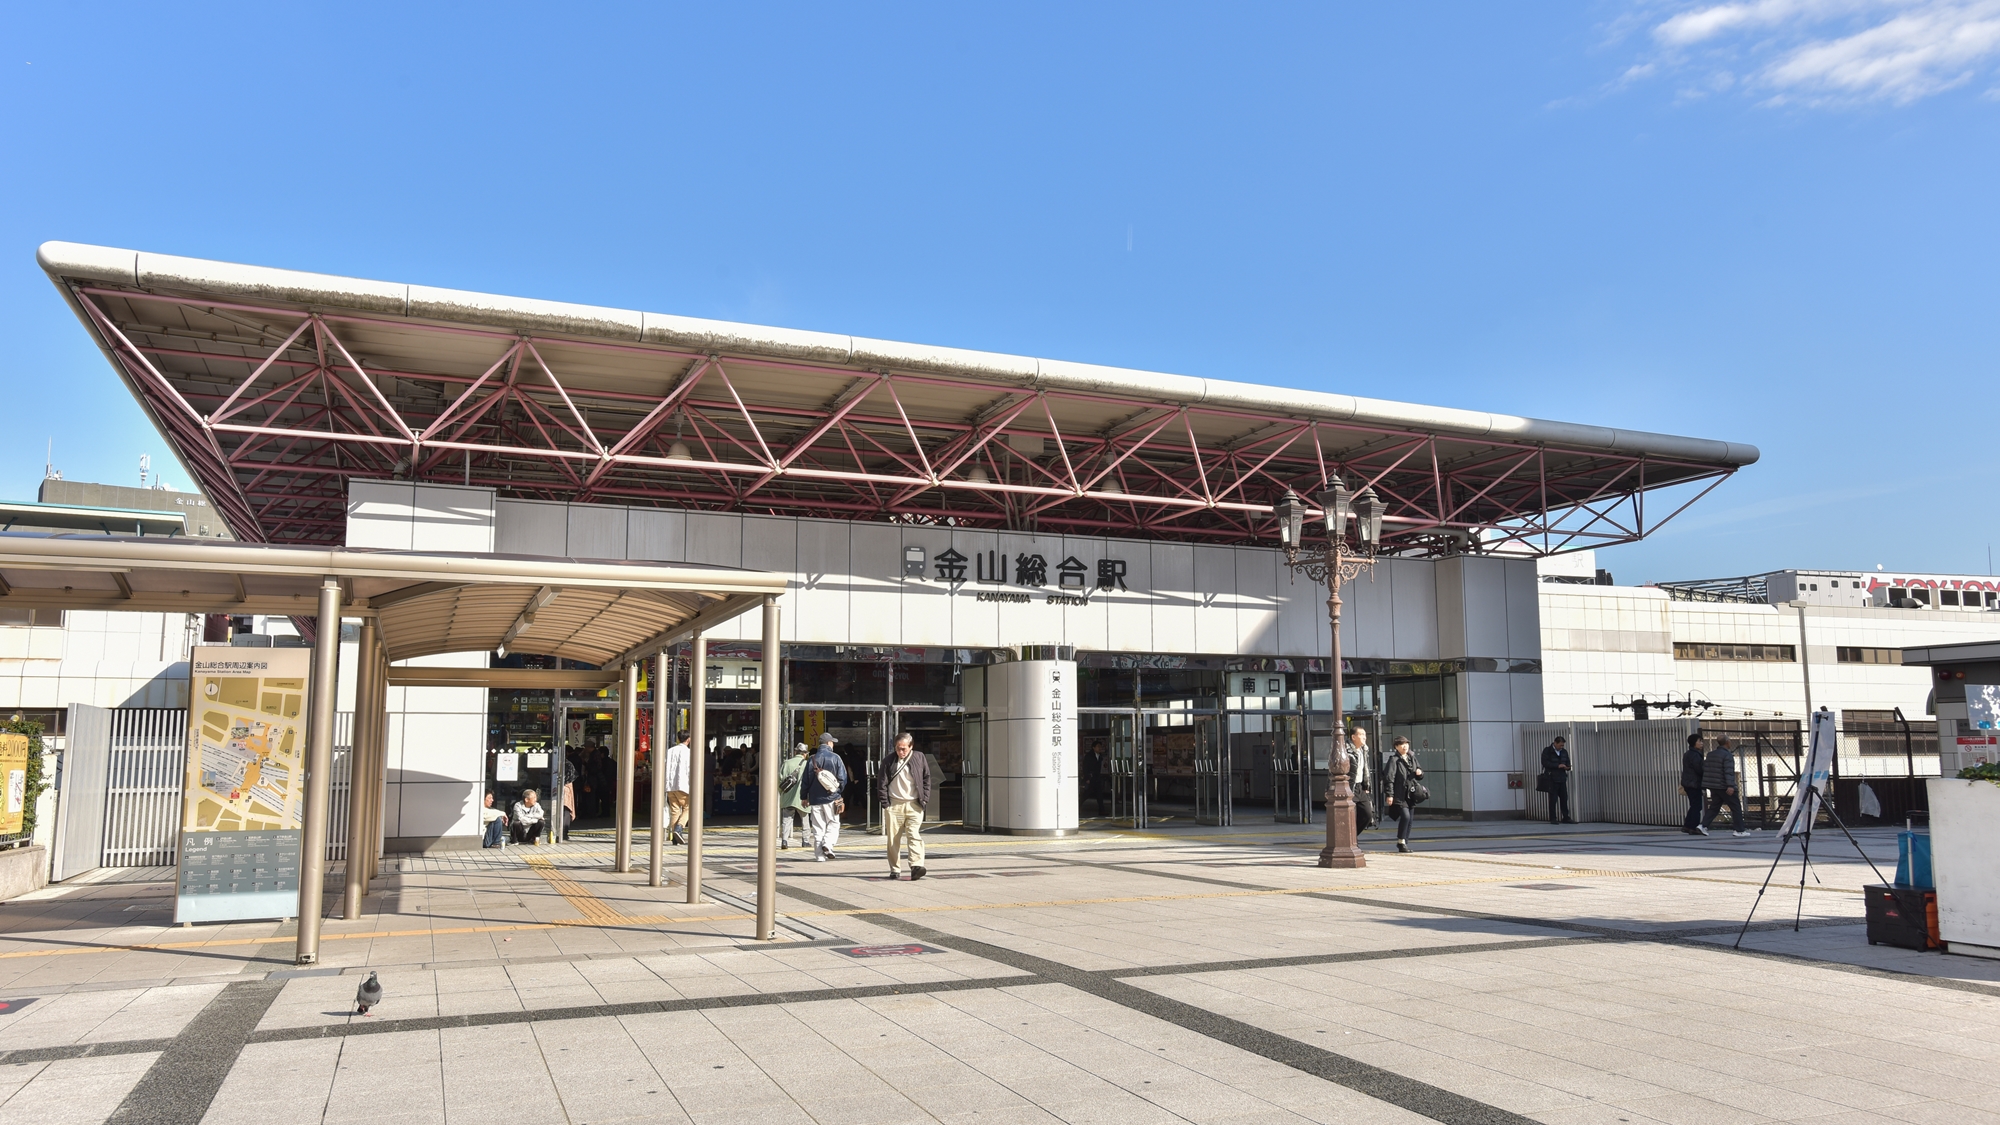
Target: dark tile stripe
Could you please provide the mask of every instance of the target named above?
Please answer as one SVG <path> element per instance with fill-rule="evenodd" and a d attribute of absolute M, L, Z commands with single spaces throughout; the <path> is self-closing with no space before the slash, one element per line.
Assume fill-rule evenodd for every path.
<path fill-rule="evenodd" d="M 1419 947 L 1410 947 L 1211 962 L 1159 965 L 1094 971 L 1099 975 L 1117 979 L 1128 979 L 1152 976 L 1176 976 L 1201 973 L 1251 970 L 1493 952 L 1575 946 L 1601 940 L 1588 936 L 1580 936 Z"/>
<path fill-rule="evenodd" d="M 1345 1087 L 1379 1100 L 1451 1125 L 1535 1125 L 1532 1119 L 1292 1038 L 1127 984 L 1104 973 L 1084 970 L 995 945 L 935 930 L 888 912 L 854 916 L 913 939 L 964 952 L 1035 974 L 1043 981 L 1068 986 Z M 783 893 L 826 909 L 856 909 L 854 905 L 788 886 Z"/>
<path fill-rule="evenodd" d="M 109 1118 L 106 1125 L 199 1125 L 251 1034 L 281 990 L 283 982 L 241 981 L 228 984 L 172 1041 Z"/>
<path fill-rule="evenodd" d="M 1030 976 L 1011 976 L 844 988 L 808 989 L 777 993 L 756 993 L 670 1000 L 609 1003 L 518 1011 L 502 1011 L 438 1017 L 418 1017 L 267 1030 L 250 1035 L 249 1042 L 263 1043 L 405 1032 L 521 1024 L 608 1017 L 769 1006 L 822 1001 L 991 989 L 1041 983 Z"/>
<path fill-rule="evenodd" d="M 1947 990 L 2000 997 L 2000 985 L 1842 962 L 1774 950 L 1743 949 L 1697 940 L 1701 938 L 1736 934 L 1743 928 L 1741 922 L 1647 931 L 1505 915 L 1426 904 L 1409 903 L 1334 892 L 1310 892 L 1299 897 L 1417 913 L 1570 931 L 1608 941 L 1678 944 L 1740 956 L 1764 958 L 1862 976 L 1920 984 Z M 1267 886 L 1121 864 L 1108 864 L 1060 857 L 1056 862 L 1249 890 L 1270 890 Z M 1859 925 L 1861 919 L 1818 919 L 1798 924 L 1804 929 Z M 1773 932 L 1793 928 L 1793 923 L 1772 921 L 1751 924 L 1749 933 Z M 1172 975 L 1164 966 L 1145 975 Z M 1216 971 L 1195 965 L 1181 971 Z M 1557 943 L 1580 939 L 1549 939 Z"/>
<path fill-rule="evenodd" d="M 80 1058 L 164 1051 L 173 1043 L 173 1039 L 150 1039 L 57 1045 L 0 1051 L 0 1065 L 27 1064 L 68 1060 Z"/>

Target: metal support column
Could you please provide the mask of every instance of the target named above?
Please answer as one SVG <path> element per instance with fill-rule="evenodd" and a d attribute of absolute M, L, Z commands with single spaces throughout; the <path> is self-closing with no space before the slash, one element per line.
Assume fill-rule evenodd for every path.
<path fill-rule="evenodd" d="M 369 818 L 365 856 L 367 864 L 366 877 L 371 880 L 379 876 L 379 866 L 386 835 L 385 828 L 387 738 L 388 661 L 385 647 L 378 631 L 373 654 L 369 657 L 377 666 L 377 681 L 381 686 L 381 703 L 370 718 L 375 732 L 372 742 L 374 749 L 369 766 Z"/>
<path fill-rule="evenodd" d="M 634 660 L 625 665 L 620 686 L 614 869 L 617 873 L 629 873 L 631 869 L 631 850 L 633 826 L 633 791 L 636 781 L 636 739 L 638 662 Z"/>
<path fill-rule="evenodd" d="M 649 870 L 648 885 L 654 887 L 664 886 L 664 850 L 668 832 L 666 809 L 666 779 L 664 771 L 664 743 L 672 745 L 672 712 L 667 689 L 671 666 L 671 655 L 663 650 L 657 657 L 652 682 L 653 719 L 652 782 L 650 795 Z"/>
<path fill-rule="evenodd" d="M 779 805 L 778 780 L 781 760 L 779 745 L 783 732 L 780 697 L 780 609 L 777 597 L 766 596 L 763 609 L 763 666 L 761 699 L 756 926 L 756 940 L 775 939 L 776 860 Z"/>
<path fill-rule="evenodd" d="M 348 818 L 342 917 L 346 920 L 359 919 L 366 885 L 371 782 L 377 738 L 373 716 L 380 707 L 382 695 L 378 664 L 373 655 L 378 625 L 373 617 L 364 619 L 360 625 L 354 714 L 350 729 Z"/>
<path fill-rule="evenodd" d="M 692 904 L 701 902 L 702 846 L 706 790 L 706 638 L 704 633 L 696 632 L 690 642 L 691 687 L 689 712 L 690 716 L 690 812 L 687 840 L 686 902 Z"/>
<path fill-rule="evenodd" d="M 305 763 L 305 801 L 303 811 L 295 962 L 300 965 L 316 963 L 321 920 L 328 831 L 331 762 L 335 717 L 342 595 L 338 579 L 324 576 L 318 599 L 316 650 L 312 668 L 312 683 Z"/>

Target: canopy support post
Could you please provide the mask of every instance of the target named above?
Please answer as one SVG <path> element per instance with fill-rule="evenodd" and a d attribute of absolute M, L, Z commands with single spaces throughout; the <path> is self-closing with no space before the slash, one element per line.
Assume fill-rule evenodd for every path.
<path fill-rule="evenodd" d="M 780 668 L 780 607 L 776 596 L 766 596 L 763 608 L 763 663 L 761 703 L 756 920 L 757 940 L 775 939 L 777 821 L 779 813 L 778 779 L 780 764 L 779 741 L 783 732 L 779 690 Z"/>
<path fill-rule="evenodd" d="M 304 965 L 317 962 L 327 847 L 333 727 L 336 712 L 337 668 L 341 627 L 342 590 L 338 579 L 330 575 L 323 577 L 318 600 L 317 630 L 305 762 L 305 802 L 303 810 L 295 962 Z"/>
<path fill-rule="evenodd" d="M 614 870 L 621 874 L 630 873 L 633 825 L 634 788 L 636 781 L 636 739 L 638 662 L 635 658 L 624 665 L 620 690 L 618 731 L 616 812 Z"/>
<path fill-rule="evenodd" d="M 355 710 L 350 728 L 349 775 L 343 909 L 343 920 L 358 920 L 366 888 L 369 846 L 370 804 L 377 739 L 374 715 L 379 710 L 381 680 L 374 650 L 378 628 L 373 617 L 363 619 L 359 632 Z"/>
<path fill-rule="evenodd" d="M 687 839 L 686 903 L 696 904 L 701 901 L 703 825 L 707 789 L 705 776 L 707 752 L 706 721 L 706 669 L 707 639 L 704 632 L 696 631 L 691 639 L 691 689 L 689 710 L 690 718 L 690 812 Z"/>

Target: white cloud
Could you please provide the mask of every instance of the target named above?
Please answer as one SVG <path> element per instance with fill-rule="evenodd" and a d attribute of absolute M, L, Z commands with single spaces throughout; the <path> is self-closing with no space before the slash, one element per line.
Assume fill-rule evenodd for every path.
<path fill-rule="evenodd" d="M 1838 105 L 1877 102 L 1905 105 L 1973 80 L 1994 70 L 2000 59 L 2000 0 L 1734 0 L 1684 6 L 1651 24 L 1658 55 L 1633 65 L 1620 82 L 1671 73 L 1685 90 L 1720 90 L 1733 85 L 1772 104 Z"/>

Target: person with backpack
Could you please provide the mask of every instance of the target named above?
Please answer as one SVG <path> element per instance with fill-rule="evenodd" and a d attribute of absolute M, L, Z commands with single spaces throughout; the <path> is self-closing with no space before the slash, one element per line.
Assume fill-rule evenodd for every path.
<path fill-rule="evenodd" d="M 781 765 L 779 779 L 780 806 L 779 815 L 780 843 L 781 849 L 790 849 L 795 827 L 802 841 L 810 838 L 806 831 L 806 819 L 809 807 L 804 797 L 802 784 L 809 753 L 807 743 L 800 742 L 795 744 L 792 755 Z"/>
<path fill-rule="evenodd" d="M 1413 757 L 1408 737 L 1398 736 L 1392 742 L 1393 753 L 1385 771 L 1386 812 L 1397 822 L 1397 847 L 1399 852 L 1409 852 L 1408 838 L 1412 827 L 1414 806 L 1429 798 L 1429 791 L 1420 781 L 1424 772 Z"/>
<path fill-rule="evenodd" d="M 1680 785 L 1688 804 L 1682 830 L 1685 834 L 1706 836 L 1709 832 L 1703 823 L 1704 805 L 1703 783 L 1705 766 L 1702 735 L 1697 732 L 1688 735 L 1681 763 Z"/>
<path fill-rule="evenodd" d="M 844 809 L 843 793 L 849 781 L 848 769 L 833 749 L 837 739 L 829 732 L 821 734 L 817 751 L 808 759 L 803 772 L 802 788 L 808 805 L 808 828 L 816 862 L 838 859 L 836 851 L 840 829 L 840 816 Z"/>

